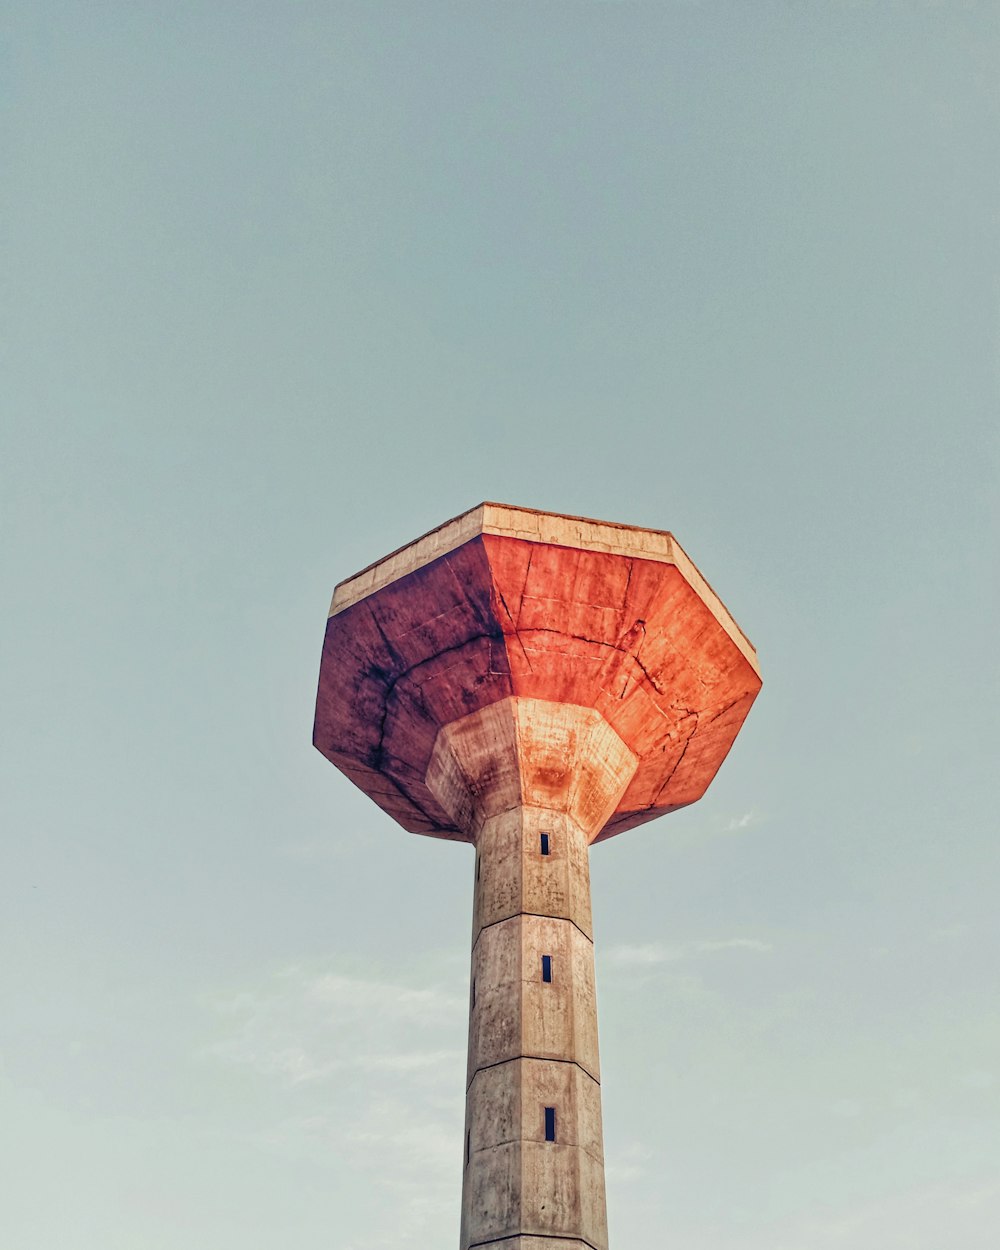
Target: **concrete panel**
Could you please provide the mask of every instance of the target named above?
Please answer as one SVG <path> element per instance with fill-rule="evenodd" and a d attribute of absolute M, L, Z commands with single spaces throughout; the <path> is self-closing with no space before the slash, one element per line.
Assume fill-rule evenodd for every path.
<path fill-rule="evenodd" d="M 566 815 L 539 808 L 523 808 L 522 813 L 522 907 L 525 912 L 568 919 L 587 935 L 592 937 L 592 924 L 586 835 L 580 827 Z M 549 855 L 542 855 L 540 837 L 543 832 L 548 834 Z"/>
<path fill-rule="evenodd" d="M 555 1063 L 525 1058 L 519 1065 L 521 1123 L 520 1132 L 523 1139 L 544 1142 L 544 1107 L 556 1108 L 556 1139 L 560 1144 L 577 1146 L 591 1155 L 595 1162 L 603 1168 L 603 1149 L 601 1138 L 600 1085 L 573 1063 Z"/>
<path fill-rule="evenodd" d="M 583 1161 L 590 1159 L 577 1147 L 558 1143 L 525 1141 L 522 1146 L 521 1232 L 544 1236 L 578 1237 L 599 1250 L 607 1250 L 607 1239 L 603 1170 Z"/>
<path fill-rule="evenodd" d="M 568 921 L 526 915 L 491 927 L 481 933 L 474 957 L 475 1004 L 470 1011 L 469 1078 L 478 1069 L 520 1055 L 576 1062 L 595 1079 L 599 1079 L 598 1042 L 593 944 Z M 552 981 L 543 981 L 543 957 L 549 955 Z"/>
<path fill-rule="evenodd" d="M 516 1232 L 531 1232 L 549 1237 L 568 1232 L 577 1234 L 599 1250 L 607 1245 L 603 1164 L 599 1153 L 591 1150 L 600 1131 L 598 1086 L 572 1065 L 529 1061 L 517 1061 L 478 1075 L 470 1125 L 470 1150 L 463 1206 L 463 1246 L 475 1245 L 485 1238 L 501 1238 Z M 556 1142 L 544 1141 L 544 1110 L 548 1106 L 556 1107 Z M 520 1124 L 515 1123 L 516 1107 L 521 1106 Z M 478 1138 L 497 1144 L 476 1146 Z M 520 1138 L 520 1155 L 517 1141 L 508 1140 L 511 1133 Z"/>
<path fill-rule="evenodd" d="M 543 1058 L 566 1059 L 581 1064 L 594 1078 L 599 1079 L 593 949 L 590 941 L 568 922 L 526 916 L 523 921 L 522 954 L 522 1032 L 523 1054 Z M 541 964 L 544 954 L 551 955 L 551 983 L 542 981 Z"/>
<path fill-rule="evenodd" d="M 575 1085 L 574 1095 L 577 1118 L 577 1144 L 594 1162 L 601 1169 L 603 1186 L 603 1173 L 604 1163 L 601 1088 L 599 1083 L 591 1078 L 581 1068 L 573 1068 L 572 1074 Z"/>
<path fill-rule="evenodd" d="M 473 951 L 472 978 L 474 989 L 474 1004 L 470 993 L 470 1011 L 468 1081 L 480 1069 L 521 1055 L 521 1010 L 522 952 L 521 918 L 516 917 L 483 930 Z"/>
<path fill-rule="evenodd" d="M 518 744 L 514 699 L 501 698 L 476 712 L 451 721 L 437 735 L 427 768 L 426 786 L 452 818 L 474 838 L 484 820 L 520 806 L 522 760 Z"/>
<path fill-rule="evenodd" d="M 482 928 L 522 913 L 550 916 L 571 920 L 585 935 L 592 935 L 587 837 L 577 824 L 563 813 L 539 808 L 521 808 L 486 820 L 478 835 L 473 917 L 473 943 Z M 549 854 L 541 853 L 541 833 L 548 833 Z"/>
<path fill-rule="evenodd" d="M 520 1140 L 523 1119 L 522 1102 L 524 1079 L 522 1068 L 524 1060 L 513 1060 L 475 1073 L 468 1103 L 468 1116 L 466 1126 L 468 1151 L 475 1153 Z"/>
<path fill-rule="evenodd" d="M 598 1250 L 607 1250 L 608 1242 L 605 1179 L 603 1160 L 599 1161 L 587 1152 L 580 1149 L 577 1156 L 579 1169 L 580 1233 Z"/>
<path fill-rule="evenodd" d="M 574 965 L 570 934 L 578 932 L 568 921 L 526 916 L 522 918 L 522 1007 L 521 1030 L 522 1054 L 545 1058 L 578 1060 L 574 1043 L 573 1009 L 574 1001 L 573 985 Z M 550 955 L 552 979 L 548 984 L 542 980 L 542 956 Z"/>
<path fill-rule="evenodd" d="M 463 1248 L 518 1234 L 521 1230 L 522 1150 L 520 1143 L 514 1142 L 483 1151 L 474 1152 L 465 1168 L 462 1208 L 461 1244 Z"/>
<path fill-rule="evenodd" d="M 477 877 L 474 894 L 473 943 L 477 940 L 480 929 L 520 914 L 522 910 L 522 860 L 524 844 L 522 810 L 515 809 L 492 818 L 483 825 L 477 839 Z"/>
<path fill-rule="evenodd" d="M 593 944 L 568 921 L 524 915 L 482 930 L 474 952 L 470 993 L 469 1082 L 477 1070 L 523 1055 L 576 1062 L 595 1079 L 599 1079 L 598 1036 Z M 543 956 L 549 956 L 551 981 L 543 980 Z"/>
<path fill-rule="evenodd" d="M 565 811 L 594 836 L 613 813 L 637 766 L 637 758 L 592 707 L 521 697 L 512 700 L 517 721 L 518 748 L 520 756 L 522 801 L 525 805 Z"/>
<path fill-rule="evenodd" d="M 600 1074 L 598 1055 L 598 1025 L 594 953 L 593 943 L 575 929 L 570 933 L 572 1011 L 573 1035 L 572 1044 L 574 1058 L 590 1075 L 599 1080 Z"/>

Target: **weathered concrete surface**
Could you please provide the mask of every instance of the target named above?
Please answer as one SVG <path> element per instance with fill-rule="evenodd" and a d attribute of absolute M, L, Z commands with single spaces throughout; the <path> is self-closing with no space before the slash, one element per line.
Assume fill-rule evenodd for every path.
<path fill-rule="evenodd" d="M 586 834 L 564 813 L 536 808 L 516 808 L 492 818 L 480 831 L 477 840 L 477 882 L 473 920 L 473 944 L 482 928 L 525 912 L 569 920 L 587 937 L 593 938 L 592 928 L 588 861 L 576 853 L 576 845 Z M 548 834 L 549 854 L 543 857 L 539 850 L 542 833 Z"/>
<path fill-rule="evenodd" d="M 463 1249 L 522 1234 L 578 1239 L 597 1250 L 606 1250 L 607 1240 L 593 942 L 591 938 L 587 834 L 561 813 L 519 808 L 490 819 L 480 832 L 470 1008 L 466 1136 L 461 1245 Z M 523 911 L 491 920 L 487 919 L 526 905 L 546 907 L 551 899 L 556 915 Z M 555 1141 L 545 1140 L 545 1108 L 555 1110 Z M 540 854 L 539 826 L 549 831 L 549 855 Z M 546 890 L 544 877 L 550 867 L 558 887 Z M 550 980 L 544 980 L 543 957 L 547 957 Z"/>
<path fill-rule="evenodd" d="M 324 645 L 314 736 L 317 747 L 407 830 L 468 841 L 460 819 L 445 809 L 428 784 L 430 759 L 441 729 L 511 696 L 593 709 L 638 761 L 629 786 L 594 837 L 604 838 L 700 798 L 725 757 L 761 685 L 754 649 L 670 534 L 484 504 L 337 587 Z"/>
<path fill-rule="evenodd" d="M 514 697 L 462 718 L 440 732 L 429 763 L 428 787 L 477 846 L 470 1001 L 466 1137 L 462 1214 L 462 1249 L 526 1235 L 580 1242 L 599 1250 L 607 1247 L 596 998 L 587 848 L 634 775 L 637 760 L 594 709 Z M 546 1138 L 546 1107 L 554 1117 L 554 1136 Z"/>
<path fill-rule="evenodd" d="M 475 838 L 486 819 L 525 804 L 567 814 L 576 824 L 598 832 L 614 811 L 620 796 L 636 771 L 637 760 L 600 714 L 592 708 L 511 696 L 445 726 L 438 735 L 429 761 L 425 785 L 456 824 Z"/>
<path fill-rule="evenodd" d="M 732 635 L 735 642 L 753 652 L 753 647 L 671 533 L 633 526 L 486 502 L 451 520 L 337 585 L 330 609 L 331 616 L 452 551 L 481 534 L 623 557 L 676 565 Z"/>

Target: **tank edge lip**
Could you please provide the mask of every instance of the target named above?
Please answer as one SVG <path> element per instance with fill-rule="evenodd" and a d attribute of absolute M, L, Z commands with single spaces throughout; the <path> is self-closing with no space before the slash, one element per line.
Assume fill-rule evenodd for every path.
<path fill-rule="evenodd" d="M 328 615 L 333 616 L 389 582 L 379 582 L 374 575 L 378 569 L 389 564 L 408 551 L 423 545 L 431 546 L 426 559 L 414 564 L 415 569 L 483 533 L 497 533 L 501 536 L 510 531 L 487 516 L 487 510 L 495 509 L 505 513 L 566 521 L 628 533 L 656 535 L 665 539 L 668 547 L 676 542 L 670 531 L 649 527 L 489 500 L 485 500 L 436 526 L 336 583 Z M 453 540 L 444 539 L 438 546 L 427 542 L 451 527 L 456 527 Z M 357 594 L 351 594 L 349 589 L 357 584 Z M 545 538 L 537 537 L 534 541 L 545 542 Z M 461 525 L 472 518 L 472 524 Z"/>
<path fill-rule="evenodd" d="M 654 535 L 666 541 L 658 562 L 673 564 L 731 637 L 760 678 L 760 671 L 756 647 L 671 531 L 486 500 L 445 521 L 337 583 L 327 617 L 333 617 L 406 574 L 417 570 L 484 534 L 518 537 L 524 540 L 566 547 L 540 535 L 536 537 L 500 525 L 497 519 L 489 517 L 488 510 L 498 509 L 504 513 L 567 521 L 623 533 Z M 391 572 L 389 566 L 410 550 L 415 553 L 412 567 Z M 638 553 L 632 558 L 657 560 L 656 553 Z M 427 550 L 418 557 L 416 549 L 423 545 Z M 390 575 L 380 578 L 377 574 L 382 568 Z M 437 534 L 441 536 L 440 543 L 431 542 Z"/>

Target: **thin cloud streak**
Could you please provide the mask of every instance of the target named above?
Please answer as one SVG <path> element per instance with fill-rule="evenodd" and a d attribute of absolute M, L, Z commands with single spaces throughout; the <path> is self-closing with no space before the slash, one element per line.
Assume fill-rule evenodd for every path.
<path fill-rule="evenodd" d="M 769 953 L 774 949 L 771 943 L 755 938 L 738 936 L 724 939 L 688 941 L 674 943 L 626 944 L 613 947 L 603 955 L 606 961 L 615 964 L 646 967 L 683 962 L 704 955 L 736 950 L 758 953 Z"/>
<path fill-rule="evenodd" d="M 213 1004 L 219 1036 L 204 1049 L 208 1056 L 295 1084 L 322 1081 L 348 1069 L 434 1074 L 461 1062 L 461 1051 L 446 1042 L 464 1034 L 466 998 L 440 987 L 416 988 L 389 981 L 293 964 L 264 975 L 257 986 L 217 998 Z"/>
<path fill-rule="evenodd" d="M 201 1057 L 251 1072 L 265 1085 L 282 1090 L 280 1117 L 251 1135 L 254 1141 L 268 1151 L 329 1166 L 331 1160 L 349 1160 L 352 1173 L 400 1215 L 391 1239 L 377 1234 L 349 1242 L 354 1250 L 421 1249 L 435 1240 L 435 1230 L 457 1218 L 457 1179 L 461 1171 L 461 1132 L 464 1103 L 464 1048 L 454 1043 L 465 1035 L 467 999 L 439 985 L 420 988 L 376 976 L 360 976 L 327 963 L 319 965 L 292 964 L 262 973 L 256 984 L 217 998 L 211 1005 L 218 1033 Z"/>
<path fill-rule="evenodd" d="M 751 810 L 741 816 L 730 819 L 725 828 L 725 832 L 737 832 L 761 823 L 761 817 Z"/>

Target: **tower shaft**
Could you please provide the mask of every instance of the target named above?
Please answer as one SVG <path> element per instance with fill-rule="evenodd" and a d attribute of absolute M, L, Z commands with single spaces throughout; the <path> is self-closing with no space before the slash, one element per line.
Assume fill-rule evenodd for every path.
<path fill-rule="evenodd" d="M 589 877 L 589 846 L 635 773 L 636 759 L 598 712 L 578 705 L 512 697 L 454 721 L 439 733 L 427 770 L 427 786 L 476 845 L 476 855 L 461 1249 L 469 1250 L 607 1250 L 607 1234 L 593 937 Z"/>
<path fill-rule="evenodd" d="M 517 807 L 486 820 L 477 836 L 461 1250 L 607 1250 L 607 1236 L 596 1003 L 587 834 L 566 812 L 535 805 Z"/>

